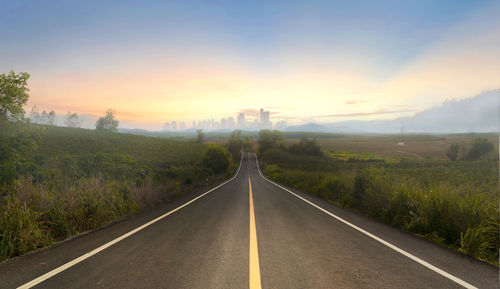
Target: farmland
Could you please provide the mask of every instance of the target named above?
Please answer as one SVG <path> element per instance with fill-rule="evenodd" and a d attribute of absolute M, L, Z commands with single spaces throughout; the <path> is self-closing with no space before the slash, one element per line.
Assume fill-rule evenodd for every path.
<path fill-rule="evenodd" d="M 490 263 L 498 265 L 499 221 L 498 206 L 499 196 L 498 134 L 430 136 L 381 136 L 338 136 L 330 138 L 290 138 L 277 134 L 273 145 L 264 150 L 260 147 L 261 162 L 265 172 L 271 179 L 327 200 L 332 203 L 343 206 L 414 234 Z M 451 144 L 460 144 L 456 160 L 452 161 L 446 157 Z M 476 147 L 481 147 L 485 144 L 489 148 L 486 153 L 471 158 Z M 265 144 L 262 134 L 258 144 Z"/>

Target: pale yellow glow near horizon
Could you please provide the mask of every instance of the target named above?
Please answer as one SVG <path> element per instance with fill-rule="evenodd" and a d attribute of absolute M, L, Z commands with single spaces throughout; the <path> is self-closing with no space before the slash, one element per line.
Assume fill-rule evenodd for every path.
<path fill-rule="evenodd" d="M 236 116 L 239 110 L 279 107 L 273 120 L 285 119 L 292 123 L 309 121 L 329 122 L 353 119 L 348 117 L 321 117 L 328 115 L 339 115 L 397 110 L 403 108 L 400 113 L 369 115 L 362 119 L 384 119 L 410 115 L 453 98 L 458 99 L 473 96 L 487 90 L 500 88 L 500 57 L 498 51 L 500 44 L 500 31 L 487 26 L 500 27 L 500 20 L 485 24 L 477 20 L 479 16 L 475 15 L 451 29 L 435 44 L 399 71 L 384 79 L 380 79 L 370 74 L 376 67 L 349 70 L 342 66 L 319 63 L 308 63 L 290 55 L 278 59 L 283 69 L 272 69 L 265 73 L 232 54 L 223 61 L 205 61 L 201 55 L 199 60 L 185 61 L 156 55 L 134 64 L 125 64 L 103 71 L 88 71 L 76 73 L 58 74 L 35 72 L 30 80 L 31 97 L 27 107 L 35 105 L 45 109 L 54 109 L 59 115 L 71 111 L 83 114 L 102 115 L 107 108 L 115 109 L 119 119 L 140 127 L 159 129 L 165 121 L 184 121 L 190 126 L 190 122 L 209 118 L 218 120 L 222 117 Z M 353 59 L 357 67 L 361 60 Z"/>

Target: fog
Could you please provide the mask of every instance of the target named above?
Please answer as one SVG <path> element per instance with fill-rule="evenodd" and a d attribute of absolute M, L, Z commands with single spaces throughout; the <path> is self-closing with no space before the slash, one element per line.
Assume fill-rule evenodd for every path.
<path fill-rule="evenodd" d="M 356 120 L 325 124 L 320 125 L 316 124 L 309 124 L 293 127 L 289 127 L 285 130 L 293 131 L 306 130 L 335 132 L 352 133 L 457 133 L 480 132 L 499 132 L 500 120 L 500 89 L 488 91 L 472 97 L 460 100 L 452 100 L 418 113 L 411 117 L 406 117 L 389 120 L 365 121 Z"/>

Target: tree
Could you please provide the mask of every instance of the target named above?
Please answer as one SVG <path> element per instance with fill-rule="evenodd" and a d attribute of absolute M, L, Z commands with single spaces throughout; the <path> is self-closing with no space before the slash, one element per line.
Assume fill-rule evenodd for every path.
<path fill-rule="evenodd" d="M 244 142 L 241 135 L 242 134 L 241 130 L 234 130 L 231 134 L 228 140 L 228 150 L 231 154 L 233 158 L 233 160 L 235 160 L 239 159 L 240 151 L 244 143 Z"/>
<path fill-rule="evenodd" d="M 458 144 L 454 143 L 452 144 L 451 144 L 446 154 L 448 158 L 452 161 L 456 161 L 458 158 L 459 148 L 460 148 Z"/>
<path fill-rule="evenodd" d="M 232 161 L 231 156 L 225 149 L 219 146 L 215 145 L 209 148 L 205 154 L 203 161 L 203 165 L 213 173 L 216 174 L 221 173 L 227 171 L 229 166 Z"/>
<path fill-rule="evenodd" d="M 259 144 L 259 154 L 261 155 L 266 151 L 275 147 L 276 143 L 280 140 L 282 139 L 282 133 L 276 130 L 270 131 L 272 130 L 261 130 L 259 133 L 258 146 Z"/>
<path fill-rule="evenodd" d="M 254 141 L 251 137 L 247 136 L 248 137 L 245 137 L 244 147 L 245 151 L 253 151 L 254 145 Z"/>
<path fill-rule="evenodd" d="M 41 117 L 40 113 L 37 106 L 33 106 L 31 111 L 30 114 L 30 120 L 34 123 L 40 123 Z"/>
<path fill-rule="evenodd" d="M 197 129 L 197 137 L 196 142 L 201 143 L 201 144 L 204 143 L 204 134 L 202 129 Z"/>
<path fill-rule="evenodd" d="M 465 156 L 465 160 L 472 161 L 478 160 L 484 156 L 485 155 L 493 151 L 494 151 L 494 145 L 486 139 L 482 138 L 478 139 L 475 139 L 471 148 L 466 154 Z"/>
<path fill-rule="evenodd" d="M 96 130 L 117 131 L 119 123 L 115 116 L 115 111 L 110 109 L 109 108 L 106 112 L 105 116 L 102 117 L 97 120 L 96 125 Z"/>
<path fill-rule="evenodd" d="M 25 72 L 17 74 L 13 71 L 8 74 L 0 74 L 0 116 L 12 120 L 19 120 L 24 118 L 24 111 L 23 107 L 26 103 L 29 97 L 28 92 L 27 81 L 31 75 Z"/>
<path fill-rule="evenodd" d="M 323 153 L 320 146 L 317 142 L 316 138 L 305 137 L 301 138 L 301 139 L 299 143 L 291 145 L 289 148 L 290 151 L 295 153 L 299 153 L 319 156 L 323 155 Z"/>
<path fill-rule="evenodd" d="M 56 121 L 55 119 L 56 115 L 54 111 L 52 110 L 48 113 L 44 110 L 41 114 L 38 122 L 39 124 L 52 125 L 56 125 Z M 36 117 L 36 112 L 35 115 Z"/>
<path fill-rule="evenodd" d="M 80 127 L 82 123 L 82 122 L 76 112 L 74 113 L 72 113 L 69 111 L 66 116 L 65 121 L 65 125 L 68 127 L 74 127 L 72 128 Z"/>
<path fill-rule="evenodd" d="M 55 120 L 56 115 L 54 111 L 52 110 L 48 113 L 47 124 L 50 125 L 56 125 L 56 118 Z"/>

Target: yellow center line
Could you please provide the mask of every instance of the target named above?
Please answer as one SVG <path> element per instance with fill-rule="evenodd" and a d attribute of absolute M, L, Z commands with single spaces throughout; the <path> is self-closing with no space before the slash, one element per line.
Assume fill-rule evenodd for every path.
<path fill-rule="evenodd" d="M 250 235 L 249 258 L 249 289 L 261 289 L 261 282 L 259 260 L 257 238 L 253 201 L 252 188 L 250 178 L 249 179 L 249 195 L 250 211 Z"/>

